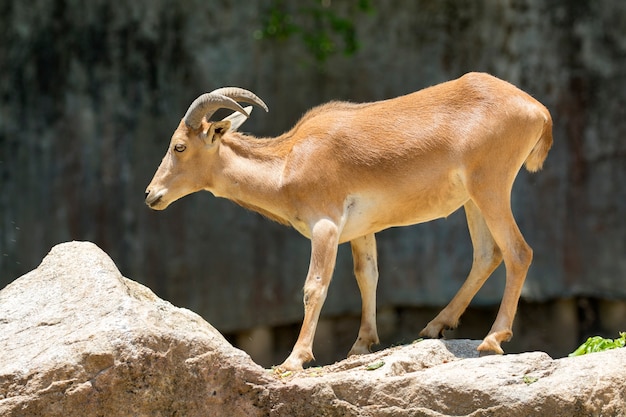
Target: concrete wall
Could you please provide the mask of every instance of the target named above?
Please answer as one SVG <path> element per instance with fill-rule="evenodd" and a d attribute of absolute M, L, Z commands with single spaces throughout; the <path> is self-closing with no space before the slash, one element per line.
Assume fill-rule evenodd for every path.
<path fill-rule="evenodd" d="M 206 193 L 186 197 L 164 212 L 152 212 L 143 205 L 144 190 L 165 151 L 170 135 L 190 102 L 200 93 L 225 85 L 236 85 L 256 91 L 269 105 L 270 114 L 255 113 L 243 129 L 259 135 L 274 135 L 286 130 L 311 106 L 333 99 L 363 101 L 390 98 L 459 76 L 468 71 L 486 71 L 516 84 L 543 102 L 553 114 L 555 143 L 543 171 L 533 176 L 522 171 L 514 187 L 513 206 L 520 228 L 536 253 L 522 297 L 530 303 L 566 297 L 626 298 L 626 162 L 626 4 L 622 1 L 577 2 L 544 0 L 463 2 L 451 1 L 373 2 L 374 13 L 357 12 L 333 1 L 331 11 L 353 19 L 361 48 L 350 58 L 338 53 L 319 66 L 296 36 L 286 40 L 259 40 L 255 38 L 275 4 L 271 2 L 137 0 L 126 4 L 105 1 L 37 0 L 28 2 L 4 1 L 0 12 L 0 286 L 33 268 L 54 244 L 71 239 L 93 241 L 110 254 L 125 275 L 144 282 L 164 298 L 198 312 L 219 329 L 227 332 L 297 323 L 302 315 L 301 290 L 308 264 L 309 242 L 295 232 Z M 379 233 L 380 278 L 379 305 L 383 309 L 434 307 L 447 303 L 464 279 L 473 257 L 462 211 L 442 221 Z M 341 248 L 335 276 L 323 313 L 327 316 L 354 315 L 361 309 L 347 246 Z M 504 282 L 501 269 L 478 295 L 474 305 L 491 308 L 498 303 Z M 302 3 L 288 2 L 289 9 L 307 25 L 306 15 L 298 14 Z"/>

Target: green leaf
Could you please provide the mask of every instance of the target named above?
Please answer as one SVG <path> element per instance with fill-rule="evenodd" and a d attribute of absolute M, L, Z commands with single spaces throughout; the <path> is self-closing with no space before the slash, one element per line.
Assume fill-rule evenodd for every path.
<path fill-rule="evenodd" d="M 381 360 L 381 361 L 371 363 L 366 366 L 366 370 L 370 371 L 378 369 L 385 365 L 385 362 Z"/>
<path fill-rule="evenodd" d="M 581 345 L 573 352 L 569 356 L 571 357 L 580 356 L 585 354 L 599 352 L 619 348 L 626 346 L 626 332 L 620 332 L 620 337 L 616 339 L 608 339 L 597 336 L 590 337 Z"/>
<path fill-rule="evenodd" d="M 530 376 L 528 375 L 524 375 L 522 379 L 525 384 L 529 385 L 538 381 L 540 379 L 537 377 Z"/>

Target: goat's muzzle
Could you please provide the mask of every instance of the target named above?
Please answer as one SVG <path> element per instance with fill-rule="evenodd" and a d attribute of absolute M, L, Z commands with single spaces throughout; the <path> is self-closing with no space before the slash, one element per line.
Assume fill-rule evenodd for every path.
<path fill-rule="evenodd" d="M 163 190 L 159 192 L 153 192 L 150 190 L 146 190 L 146 197 L 145 202 L 151 209 L 158 210 L 164 210 L 168 205 L 163 202 L 162 198 L 165 193 Z"/>

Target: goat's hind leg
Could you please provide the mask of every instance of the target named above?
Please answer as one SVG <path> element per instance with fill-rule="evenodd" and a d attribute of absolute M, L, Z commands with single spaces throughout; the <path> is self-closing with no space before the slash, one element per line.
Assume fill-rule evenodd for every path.
<path fill-rule="evenodd" d="M 507 198 L 498 209 L 488 212 L 482 208 L 487 223 L 497 244 L 501 249 L 506 269 L 506 281 L 504 293 L 497 316 L 489 332 L 477 349 L 482 352 L 493 352 L 502 354 L 501 342 L 510 340 L 512 336 L 512 327 L 523 285 L 532 260 L 533 253 L 531 248 L 525 241 L 516 223 L 510 208 L 510 202 Z"/>
<path fill-rule="evenodd" d="M 357 339 L 347 356 L 358 354 L 365 354 L 369 353 L 372 345 L 379 343 L 376 322 L 376 292 L 378 276 L 376 245 L 374 234 L 370 234 L 351 241 L 351 245 L 354 264 L 354 272 L 360 290 L 362 302 L 362 308 L 361 323 Z"/>
<path fill-rule="evenodd" d="M 502 261 L 502 256 L 499 249 L 494 240 L 482 214 L 472 200 L 468 200 L 464 207 L 471 239 L 474 249 L 473 262 L 470 273 L 464 283 L 450 303 L 420 332 L 420 336 L 431 338 L 443 337 L 443 330 L 452 329 L 456 327 L 460 318 L 472 299 L 488 278 Z"/>

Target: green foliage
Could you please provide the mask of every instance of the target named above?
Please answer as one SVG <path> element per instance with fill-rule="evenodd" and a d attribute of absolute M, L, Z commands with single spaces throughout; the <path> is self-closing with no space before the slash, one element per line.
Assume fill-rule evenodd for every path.
<path fill-rule="evenodd" d="M 379 361 L 368 364 L 365 368 L 366 370 L 371 371 L 378 369 L 385 365 L 385 362 L 381 360 Z"/>
<path fill-rule="evenodd" d="M 533 384 L 539 380 L 539 378 L 537 377 L 526 375 L 524 377 L 523 375 L 522 381 L 527 385 Z"/>
<path fill-rule="evenodd" d="M 297 8 L 290 8 L 285 0 L 272 0 L 271 6 L 267 10 L 262 18 L 262 28 L 255 31 L 253 36 L 258 40 L 285 41 L 295 37 L 300 41 L 318 64 L 322 64 L 332 55 L 341 52 L 346 56 L 352 56 L 360 47 L 357 39 L 355 21 L 356 17 L 361 13 L 373 13 L 374 10 L 370 0 L 361 0 L 349 3 L 341 9 L 345 15 L 340 14 L 330 0 L 311 0 L 299 2 Z"/>
<path fill-rule="evenodd" d="M 599 352 L 612 349 L 619 348 L 626 346 L 626 332 L 620 332 L 620 337 L 616 339 L 606 339 L 599 336 L 589 337 L 586 342 L 585 342 L 573 352 L 569 355 L 570 357 L 579 356 L 583 355 L 588 353 Z"/>

